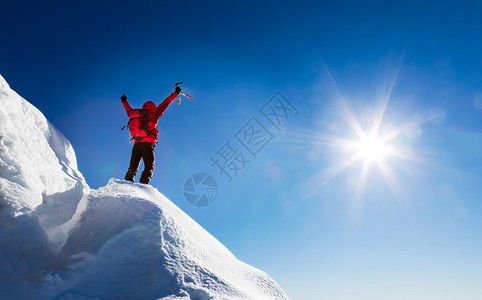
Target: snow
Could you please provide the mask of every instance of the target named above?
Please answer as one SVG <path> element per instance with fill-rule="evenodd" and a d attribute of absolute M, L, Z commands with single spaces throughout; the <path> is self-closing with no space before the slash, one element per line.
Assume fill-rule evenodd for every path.
<path fill-rule="evenodd" d="M 73 189 L 79 184 L 87 188 L 85 181 L 77 168 L 76 156 L 71 145 L 57 129 L 46 120 L 42 113 L 9 88 L 4 79 L 0 75 L 0 189 L 2 193 L 2 198 L 0 204 L 2 208 L 0 212 L 2 219 L 8 216 L 15 217 L 31 211 L 51 197 L 55 198 L 62 197 L 62 193 L 67 193 Z"/>
<path fill-rule="evenodd" d="M 111 179 L 107 185 L 96 190 L 90 189 L 77 168 L 75 153 L 67 139 L 46 120 L 42 113 L 13 91 L 0 75 L 0 299 L 245 299 L 288 299 L 285 293 L 269 275 L 239 260 L 221 243 L 152 186 Z"/>

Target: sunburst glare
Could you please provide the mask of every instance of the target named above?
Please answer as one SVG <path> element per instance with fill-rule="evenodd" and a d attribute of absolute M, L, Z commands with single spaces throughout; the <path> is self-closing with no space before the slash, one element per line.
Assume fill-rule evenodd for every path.
<path fill-rule="evenodd" d="M 350 147 L 349 151 L 353 153 L 353 159 L 360 159 L 367 163 L 371 163 L 374 162 L 378 163 L 382 162 L 386 159 L 391 155 L 392 148 L 390 144 L 382 138 L 375 134 L 368 136 L 362 136 L 358 141 L 354 141 Z"/>
<path fill-rule="evenodd" d="M 436 117 L 429 113 L 416 113 L 403 117 L 403 114 L 395 109 L 388 116 L 387 109 L 397 73 L 396 71 L 393 79 L 377 100 L 371 102 L 367 102 L 363 105 L 344 96 L 337 88 L 332 79 L 327 83 L 332 104 L 330 121 L 325 121 L 327 127 L 319 132 L 308 132 L 299 136 L 297 140 L 302 143 L 308 143 L 312 148 L 322 152 L 331 149 L 330 162 L 322 170 L 305 182 L 308 197 L 312 195 L 342 173 L 349 170 L 346 186 L 351 189 L 354 197 L 353 206 L 355 214 L 359 213 L 366 195 L 366 189 L 372 177 L 376 178 L 376 187 L 381 188 L 379 178 L 383 178 L 385 185 L 391 192 L 395 200 L 401 204 L 401 190 L 397 175 L 401 175 L 401 167 L 405 170 L 409 164 L 423 163 L 422 158 L 416 155 L 415 145 L 411 142 L 416 133 L 421 131 L 419 126 Z M 327 162 L 326 158 L 323 162 Z"/>

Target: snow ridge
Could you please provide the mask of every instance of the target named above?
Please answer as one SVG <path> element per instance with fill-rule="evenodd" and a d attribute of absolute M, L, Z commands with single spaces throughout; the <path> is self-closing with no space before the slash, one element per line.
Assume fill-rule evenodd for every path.
<path fill-rule="evenodd" d="M 33 106 L 14 92 L 0 75 L 0 299 L 239 299 L 288 299 L 285 293 L 268 274 L 240 261 L 223 245 L 152 186 L 111 179 L 107 185 L 96 190 L 91 190 L 78 170 L 74 151 L 65 137 Z"/>
<path fill-rule="evenodd" d="M 52 196 L 69 191 L 79 184 L 88 188 L 82 175 L 78 170 L 74 150 L 65 137 L 51 124 L 47 120 L 40 111 L 9 88 L 4 79 L 0 75 L 0 189 L 4 195 L 0 201 L 0 207 L 8 207 L 9 211 L 0 211 L 4 219 L 7 215 L 15 217 L 32 210 Z"/>

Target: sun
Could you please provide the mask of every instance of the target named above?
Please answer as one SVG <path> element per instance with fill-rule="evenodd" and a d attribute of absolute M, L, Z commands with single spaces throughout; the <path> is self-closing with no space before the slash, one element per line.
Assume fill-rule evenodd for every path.
<path fill-rule="evenodd" d="M 394 200 L 403 205 L 404 192 L 402 179 L 407 180 L 406 172 L 411 170 L 415 166 L 426 163 L 426 149 L 417 147 L 423 132 L 422 125 L 438 117 L 437 113 L 430 111 L 421 111 L 400 101 L 391 104 L 392 93 L 401 65 L 401 59 L 392 76 L 387 73 L 383 78 L 375 94 L 366 95 L 358 94 L 357 99 L 348 98 L 338 87 L 326 66 L 321 85 L 329 104 L 323 113 L 318 126 L 313 130 L 308 130 L 294 135 L 290 141 L 298 147 L 308 146 L 306 150 L 306 157 L 310 162 L 321 161 L 320 169 L 302 182 L 300 186 L 304 193 L 303 199 L 309 199 L 334 179 L 341 176 L 335 183 L 343 187 L 342 193 L 348 192 L 353 194 L 352 204 L 353 212 L 359 213 L 367 197 L 373 197 L 373 192 L 382 191 L 386 188 L 390 190 Z"/>
<path fill-rule="evenodd" d="M 308 144 L 313 145 L 314 149 L 329 148 L 330 158 L 320 171 L 303 183 L 308 198 L 339 175 L 346 173 L 346 187 L 353 192 L 353 212 L 359 213 L 367 194 L 366 192 L 369 187 L 375 187 L 380 188 L 383 180 L 397 202 L 401 203 L 403 189 L 398 179 L 401 171 L 405 171 L 411 164 L 420 163 L 420 159 L 410 137 L 414 134 L 421 125 L 432 119 L 431 114 L 418 114 L 410 116 L 387 114 L 387 108 L 390 97 L 384 97 L 370 103 L 371 106 L 358 108 L 351 105 L 350 99 L 340 98 L 333 103 L 336 107 L 327 131 L 306 134 Z"/>
<path fill-rule="evenodd" d="M 382 163 L 392 155 L 393 155 L 393 148 L 391 144 L 387 141 L 380 137 L 376 135 L 372 135 L 370 136 L 363 136 L 356 142 L 354 142 L 352 147 L 353 157 L 354 160 L 361 160 L 366 163 Z"/>
<path fill-rule="evenodd" d="M 325 147 L 330 149 L 330 161 L 317 173 L 305 181 L 306 197 L 309 197 L 338 176 L 344 173 L 346 177 L 345 185 L 348 191 L 353 192 L 352 211 L 356 217 L 360 213 L 369 188 L 380 188 L 383 180 L 397 202 L 401 203 L 400 199 L 403 192 L 399 180 L 400 166 L 407 166 L 417 160 L 414 151 L 406 141 L 406 136 L 427 120 L 423 118 L 413 117 L 401 118 L 402 122 L 398 123 L 391 121 L 398 118 L 388 117 L 385 110 L 388 99 L 383 99 L 375 102 L 375 106 L 370 117 L 360 115 L 363 109 L 354 109 L 347 100 L 337 102 L 341 108 L 336 110 L 338 114 L 333 118 L 335 123 L 328 127 L 334 132 L 314 133 L 311 142 L 318 149 Z"/>

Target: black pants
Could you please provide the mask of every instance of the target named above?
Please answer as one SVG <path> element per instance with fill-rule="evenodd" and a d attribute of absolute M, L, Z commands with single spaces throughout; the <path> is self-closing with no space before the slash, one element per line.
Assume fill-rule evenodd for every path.
<path fill-rule="evenodd" d="M 125 176 L 125 180 L 131 181 L 133 182 L 138 170 L 140 163 L 142 157 L 145 167 L 140 179 L 140 183 L 148 184 L 152 176 L 154 169 L 155 157 L 154 153 L 155 143 L 139 142 L 134 144 L 132 151 L 130 163 L 129 168 Z"/>

